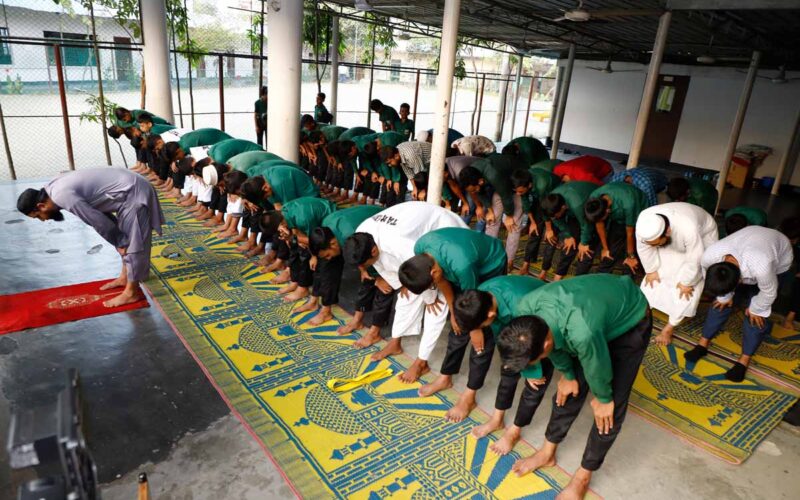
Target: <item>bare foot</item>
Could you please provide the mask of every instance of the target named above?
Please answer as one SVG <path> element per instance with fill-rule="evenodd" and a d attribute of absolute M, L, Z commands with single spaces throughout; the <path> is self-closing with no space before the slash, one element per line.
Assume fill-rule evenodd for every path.
<path fill-rule="evenodd" d="M 333 319 L 333 315 L 328 308 L 322 308 L 314 317 L 309 320 L 309 324 L 313 326 L 318 326 L 324 323 Z"/>
<path fill-rule="evenodd" d="M 537 276 L 537 278 L 544 281 L 546 278 L 546 271 L 542 270 Z"/>
<path fill-rule="evenodd" d="M 302 313 L 316 310 L 318 306 L 317 305 L 317 300 L 314 299 L 316 298 L 312 298 L 307 301 L 302 305 L 294 310 L 293 312 L 298 313 Z"/>
<path fill-rule="evenodd" d="M 270 280 L 271 283 L 276 284 L 280 284 L 288 282 L 290 279 L 290 272 L 288 269 L 284 269 L 282 273 Z"/>
<path fill-rule="evenodd" d="M 400 339 L 392 338 L 387 343 L 385 347 L 370 357 L 371 361 L 379 361 L 389 356 L 402 353 L 402 347 Z M 358 341 L 354 343 L 354 346 L 359 349 L 372 345 L 381 340 L 380 331 L 376 329 L 370 329 L 367 334 Z"/>
<path fill-rule="evenodd" d="M 285 295 L 295 291 L 298 287 L 298 283 L 288 283 L 288 284 L 278 290 L 277 294 Z"/>
<path fill-rule="evenodd" d="M 431 371 L 426 360 L 416 359 L 406 371 L 398 375 L 399 380 L 404 383 L 410 384 L 415 382 L 423 375 Z"/>
<path fill-rule="evenodd" d="M 556 500 L 582 500 L 588 490 L 588 488 L 591 478 L 591 472 L 580 467 L 573 476 L 568 485 L 557 495 Z"/>
<path fill-rule="evenodd" d="M 245 254 L 246 257 L 253 257 L 260 254 L 264 252 L 264 247 L 259 245 L 258 245 L 254 247 L 254 248 L 247 252 Z"/>
<path fill-rule="evenodd" d="M 664 346 L 669 345 L 672 339 L 674 327 L 670 324 L 667 324 L 661 331 L 659 335 L 655 337 L 654 342 L 659 345 Z"/>
<path fill-rule="evenodd" d="M 487 436 L 497 430 L 504 429 L 504 418 L 505 410 L 495 410 L 489 420 L 485 423 L 477 426 L 472 429 L 471 433 L 474 437 L 479 439 Z"/>
<path fill-rule="evenodd" d="M 257 266 L 261 267 L 265 267 L 272 263 L 275 259 L 275 257 L 267 254 L 264 254 L 256 263 Z"/>
<path fill-rule="evenodd" d="M 510 453 L 520 438 L 521 428 L 515 425 L 511 425 L 503 434 L 501 438 L 490 446 L 490 450 L 496 454 L 501 456 Z"/>
<path fill-rule="evenodd" d="M 101 286 L 99 290 L 107 290 L 115 288 L 125 287 L 127 284 L 127 277 L 119 277 L 114 280 Z"/>
<path fill-rule="evenodd" d="M 448 375 L 440 375 L 431 383 L 421 386 L 418 392 L 421 397 L 428 397 L 442 390 L 445 390 L 452 387 L 452 376 Z"/>
<path fill-rule="evenodd" d="M 517 270 L 514 274 L 526 276 L 524 275 L 528 275 L 529 271 L 529 267 L 530 267 L 528 262 L 523 262 L 523 263 L 519 270 Z"/>
<path fill-rule="evenodd" d="M 234 238 L 229 242 L 234 243 L 239 243 L 245 241 L 247 238 L 248 237 L 240 234 Z"/>
<path fill-rule="evenodd" d="M 293 302 L 299 300 L 308 296 L 309 292 L 308 288 L 304 287 L 297 287 L 293 292 L 287 295 L 284 299 L 285 302 Z"/>
<path fill-rule="evenodd" d="M 458 423 L 464 420 L 476 406 L 475 399 L 476 391 L 468 389 L 463 393 L 462 393 L 457 402 L 445 415 L 445 420 L 446 420 L 452 423 Z"/>
<path fill-rule="evenodd" d="M 244 253 L 248 252 L 253 249 L 253 244 L 249 242 L 246 242 L 246 243 L 239 246 L 236 249 L 237 252 Z"/>
<path fill-rule="evenodd" d="M 203 227 L 214 227 L 218 225 L 219 224 L 218 220 L 212 218 L 203 223 Z"/>
<path fill-rule="evenodd" d="M 337 335 L 347 335 L 351 333 L 356 330 L 363 328 L 363 324 L 360 319 L 356 321 L 353 317 L 353 319 L 344 325 L 340 326 L 337 330 Z"/>
<path fill-rule="evenodd" d="M 555 275 L 552 281 L 555 282 L 560 281 L 565 277 L 562 275 Z"/>
<path fill-rule="evenodd" d="M 220 231 L 218 237 L 221 239 L 228 239 L 233 237 L 237 234 L 235 230 L 233 231 Z"/>
<path fill-rule="evenodd" d="M 512 471 L 516 472 L 518 476 L 521 476 L 544 467 L 551 467 L 556 465 L 555 454 L 555 450 L 548 449 L 547 442 L 544 448 L 540 449 L 533 455 L 527 458 L 516 461 L 512 467 Z"/>
<path fill-rule="evenodd" d="M 103 304 L 106 308 L 110 308 L 119 307 L 128 304 L 132 303 L 137 302 L 145 298 L 144 294 L 140 291 L 128 292 L 130 291 L 126 291 L 118 295 L 113 298 L 103 302 Z"/>

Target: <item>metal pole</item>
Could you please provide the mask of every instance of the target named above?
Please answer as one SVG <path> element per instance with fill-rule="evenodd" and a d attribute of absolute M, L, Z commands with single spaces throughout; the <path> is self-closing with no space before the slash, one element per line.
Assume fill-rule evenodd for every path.
<path fill-rule="evenodd" d="M 67 103 L 66 95 L 63 72 L 63 68 L 61 52 L 61 48 L 59 44 L 55 44 L 53 47 L 55 59 L 58 82 L 59 93 L 60 97 L 66 144 L 68 161 L 70 170 L 75 170 L 75 166 L 71 136 Z"/>
<path fill-rule="evenodd" d="M 514 138 L 516 115 L 517 117 L 519 95 L 520 91 L 521 76 L 524 58 L 521 54 L 519 58 L 516 76 L 514 96 L 514 101 L 512 105 L 512 113 L 510 135 L 510 139 Z"/>
<path fill-rule="evenodd" d="M 505 110 L 507 102 L 507 95 L 510 72 L 510 55 L 506 53 L 503 56 L 501 70 L 501 76 L 502 80 L 499 91 L 499 104 L 496 113 L 496 120 L 494 138 L 495 141 L 501 141 L 505 116 Z"/>
<path fill-rule="evenodd" d="M 719 209 L 726 183 L 731 161 L 738 141 L 756 76 L 761 57 L 761 51 L 754 51 L 751 60 L 740 99 L 736 115 L 733 123 L 722 166 L 720 170 L 717 188 L 719 194 L 715 214 Z"/>
<path fill-rule="evenodd" d="M 475 128 L 475 134 L 479 136 L 479 132 L 482 110 L 482 105 L 484 93 L 485 85 L 485 73 L 483 73 L 481 77 L 481 84 L 477 115 L 477 122 Z"/>
<path fill-rule="evenodd" d="M 666 45 L 671 18 L 671 12 L 667 11 L 661 15 L 648 71 L 640 105 L 627 164 L 627 168 L 631 169 L 638 166 L 650 114 L 660 75 L 660 67 Z"/>
<path fill-rule="evenodd" d="M 527 103 L 527 107 L 524 127 L 523 136 L 527 136 L 528 120 L 529 122 L 531 104 L 535 79 L 536 78 L 535 73 L 531 78 L 528 98 Z"/>
<path fill-rule="evenodd" d="M 778 170 L 775 176 L 775 181 L 771 190 L 771 195 L 778 195 L 782 180 L 787 166 L 791 157 L 800 133 L 800 109 L 798 111 L 793 130 L 779 165 Z"/>
<path fill-rule="evenodd" d="M 453 86 L 453 80 L 456 60 L 457 42 L 461 0 L 445 0 L 441 37 L 439 71 L 437 81 L 437 96 L 434 105 L 434 129 L 432 144 L 431 160 L 429 170 L 429 181 L 426 201 L 435 205 L 440 205 L 444 173 L 446 153 L 449 145 L 447 140 L 448 132 L 448 124 Z"/>
<path fill-rule="evenodd" d="M 224 90 L 223 65 L 223 55 L 218 55 L 219 75 L 218 81 L 219 87 L 219 92 L 220 114 L 220 127 L 222 131 L 225 131 L 225 109 Z"/>
<path fill-rule="evenodd" d="M 330 112 L 333 116 L 332 124 L 336 123 L 338 100 L 338 86 L 339 64 L 339 17 L 332 14 L 332 50 L 330 55 L 331 61 L 331 87 Z"/>
<path fill-rule="evenodd" d="M 188 71 L 189 94 L 190 98 L 191 129 L 195 129 L 195 115 L 194 111 L 193 88 L 192 63 L 189 55 L 186 55 Z M 186 46 L 190 48 L 190 37 L 188 21 L 188 14 L 185 21 L 185 38 Z M 188 12 L 186 5 L 186 0 L 184 0 L 184 11 Z"/>
<path fill-rule="evenodd" d="M 0 128 L 2 128 L 3 140 L 7 159 L 9 167 L 10 175 L 12 180 L 16 180 L 16 174 L 11 153 L 8 139 L 7 130 L 4 119 L 4 116 L 1 103 L 0 104 Z"/>
<path fill-rule="evenodd" d="M 105 103 L 102 76 L 102 70 L 96 32 L 95 19 L 93 7 L 93 0 L 90 3 L 90 16 L 93 40 L 93 46 L 98 79 L 98 87 L 100 107 L 102 130 L 101 130 L 104 143 L 104 148 L 108 167 L 112 165 L 108 137 L 106 130 L 107 127 Z"/>
<path fill-rule="evenodd" d="M 416 71 L 416 78 L 413 109 L 413 114 L 412 118 L 416 127 L 417 110 L 418 98 L 421 72 L 419 68 Z"/>
<path fill-rule="evenodd" d="M 174 25 L 173 23 L 171 31 L 171 35 L 173 46 L 174 53 L 173 54 L 173 60 L 176 78 L 177 97 L 179 114 L 180 125 L 183 129 L 184 126 L 181 97 L 180 77 L 179 72 L 179 68 L 177 58 L 178 55 L 177 50 L 176 37 L 175 32 Z"/>
<path fill-rule="evenodd" d="M 261 94 L 261 89 L 263 86 L 263 53 L 264 31 L 264 19 L 265 17 L 264 4 L 266 0 L 260 0 L 261 4 L 260 32 L 259 47 L 259 97 Z"/>
<path fill-rule="evenodd" d="M 371 118 L 372 112 L 369 105 L 372 100 L 373 93 L 374 75 L 375 50 L 376 40 L 375 32 L 376 30 L 376 26 L 372 24 L 372 42 L 371 51 L 370 74 L 370 79 L 368 95 L 367 118 L 367 128 L 371 128 Z"/>
<path fill-rule="evenodd" d="M 556 159 L 557 157 L 564 116 L 575 57 L 575 43 L 569 45 L 569 50 L 567 64 L 564 74 L 562 86 L 560 93 L 558 106 L 557 121 L 555 125 L 553 137 L 553 143 L 551 149 L 551 159 Z"/>
<path fill-rule="evenodd" d="M 552 145 L 552 140 L 554 128 L 557 118 L 558 103 L 560 98 L 561 85 L 563 81 L 563 67 L 557 66 L 555 85 L 549 123 L 547 139 L 548 145 Z"/>

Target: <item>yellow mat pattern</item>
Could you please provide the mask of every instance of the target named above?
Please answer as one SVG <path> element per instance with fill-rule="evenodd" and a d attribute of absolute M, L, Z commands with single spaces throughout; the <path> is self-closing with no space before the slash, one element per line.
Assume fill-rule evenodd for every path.
<path fill-rule="evenodd" d="M 510 470 L 515 460 L 534 451 L 522 442 L 510 456 L 498 457 L 487 449 L 495 437 L 476 440 L 469 433 L 472 427 L 487 419 L 480 411 L 458 425 L 445 422 L 443 417 L 458 395 L 452 390 L 424 399 L 417 395 L 418 384 L 404 385 L 395 377 L 384 378 L 350 392 L 336 393 L 325 387 L 330 378 L 352 378 L 377 369 L 404 370 L 409 360 L 403 356 L 375 363 L 368 360 L 375 347 L 360 352 L 352 347 L 355 335 L 337 336 L 338 319 L 315 328 L 306 323 L 313 313 L 297 314 L 276 294 L 277 286 L 234 250 L 234 246 L 214 237 L 168 201 L 162 205 L 169 224 L 163 235 L 154 241 L 151 279 L 147 284 L 160 307 L 216 387 L 278 465 L 299 496 L 306 498 L 503 498 L 552 499 L 569 478 L 562 469 L 552 468 L 519 478 Z"/>

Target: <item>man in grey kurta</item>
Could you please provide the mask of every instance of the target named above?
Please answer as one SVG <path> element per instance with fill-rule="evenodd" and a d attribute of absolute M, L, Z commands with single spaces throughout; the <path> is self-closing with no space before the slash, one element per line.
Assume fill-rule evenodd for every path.
<path fill-rule="evenodd" d="M 40 190 L 27 189 L 19 197 L 17 206 L 18 210 L 28 216 L 42 220 L 63 220 L 62 209 L 69 211 L 95 229 L 102 237 L 116 248 L 123 260 L 122 273 L 117 279 L 105 285 L 103 289 L 126 287 L 121 294 L 105 302 L 106 307 L 115 307 L 140 300 L 143 296 L 139 283 L 148 278 L 150 261 L 152 230 L 160 234 L 164 218 L 155 190 L 145 178 L 124 169 L 112 168 L 99 168 L 71 172 L 58 176 Z"/>

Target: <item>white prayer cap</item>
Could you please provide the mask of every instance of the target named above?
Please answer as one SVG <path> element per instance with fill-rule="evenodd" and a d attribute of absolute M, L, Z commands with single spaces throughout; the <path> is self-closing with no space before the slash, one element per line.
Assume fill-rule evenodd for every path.
<path fill-rule="evenodd" d="M 216 169 L 213 165 L 204 167 L 202 172 L 203 176 L 203 182 L 207 185 L 212 186 L 216 186 L 218 182 L 218 174 Z"/>
<path fill-rule="evenodd" d="M 429 132 L 427 131 L 422 131 L 416 134 L 416 140 L 420 142 L 427 142 L 429 136 Z"/>
<path fill-rule="evenodd" d="M 652 211 L 644 211 L 639 216 L 636 223 L 635 231 L 640 240 L 644 242 L 652 241 L 660 237 L 664 232 L 666 226 L 665 217 Z"/>

